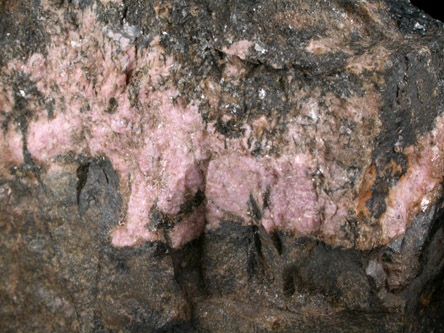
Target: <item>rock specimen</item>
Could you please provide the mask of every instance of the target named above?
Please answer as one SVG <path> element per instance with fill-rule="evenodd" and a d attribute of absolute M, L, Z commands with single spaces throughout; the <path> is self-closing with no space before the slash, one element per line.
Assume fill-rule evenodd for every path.
<path fill-rule="evenodd" d="M 1 0 L 0 5 L 0 219 L 1 325 L 2 331 L 332 331 L 418 331 L 442 328 L 444 262 L 442 211 L 444 168 L 444 26 L 403 0 L 258 1 L 92 0 Z"/>

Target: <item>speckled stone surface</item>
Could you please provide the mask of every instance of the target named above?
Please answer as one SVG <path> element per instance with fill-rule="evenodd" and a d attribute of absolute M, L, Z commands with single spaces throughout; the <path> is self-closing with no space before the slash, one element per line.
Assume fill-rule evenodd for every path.
<path fill-rule="evenodd" d="M 444 264 L 442 206 L 444 171 L 444 26 L 403 0 L 260 1 L 24 0 L 0 0 L 0 328 L 4 331 L 118 331 L 131 332 L 340 331 L 417 332 L 443 329 L 442 311 Z"/>

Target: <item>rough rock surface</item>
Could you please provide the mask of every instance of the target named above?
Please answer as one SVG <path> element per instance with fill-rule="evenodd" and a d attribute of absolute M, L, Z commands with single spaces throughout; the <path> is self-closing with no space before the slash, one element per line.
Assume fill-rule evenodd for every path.
<path fill-rule="evenodd" d="M 0 327 L 2 331 L 213 331 L 217 332 L 254 331 L 375 331 L 382 332 L 444 330 L 442 315 L 444 294 L 444 260 L 442 210 L 444 163 L 444 26 L 403 0 L 275 0 L 190 0 L 0 0 Z"/>

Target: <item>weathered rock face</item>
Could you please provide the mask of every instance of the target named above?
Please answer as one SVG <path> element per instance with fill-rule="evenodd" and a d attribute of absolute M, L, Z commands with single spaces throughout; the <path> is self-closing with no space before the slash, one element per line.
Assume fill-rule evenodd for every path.
<path fill-rule="evenodd" d="M 444 260 L 442 210 L 444 167 L 444 27 L 403 0 L 323 1 L 218 1 L 60 0 L 0 1 L 0 218 L 1 330 L 98 331 L 417 331 L 442 328 Z"/>

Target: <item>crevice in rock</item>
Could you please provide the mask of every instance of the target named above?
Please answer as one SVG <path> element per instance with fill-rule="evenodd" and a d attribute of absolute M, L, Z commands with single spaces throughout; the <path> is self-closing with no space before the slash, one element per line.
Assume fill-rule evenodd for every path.
<path fill-rule="evenodd" d="M 294 277 L 294 273 L 295 267 L 291 266 L 290 267 L 286 267 L 283 271 L 282 276 L 282 285 L 283 283 L 282 290 L 283 294 L 288 297 L 292 296 L 295 292 L 296 291 Z"/>
<path fill-rule="evenodd" d="M 208 291 L 204 279 L 202 267 L 203 241 L 203 235 L 197 239 L 193 240 L 177 250 L 173 250 L 171 254 L 174 272 L 174 278 L 181 288 L 182 292 L 190 307 L 190 320 L 189 325 L 192 325 L 195 319 L 194 311 L 197 302 L 202 299 L 207 297 Z"/>
<path fill-rule="evenodd" d="M 76 196 L 77 194 L 77 204 L 80 205 L 80 198 L 81 192 L 85 185 L 87 181 L 88 171 L 90 163 L 84 163 L 86 164 L 82 164 L 78 167 L 77 172 L 78 182 L 76 190 L 77 191 Z"/>
<path fill-rule="evenodd" d="M 259 235 L 257 225 L 248 227 L 251 231 L 245 234 L 245 239 L 247 254 L 247 277 L 249 281 L 252 281 L 255 276 L 256 278 L 258 274 L 264 260 L 264 257 L 262 251 L 262 243 Z"/>
<path fill-rule="evenodd" d="M 253 220 L 256 224 L 259 223 L 262 217 L 262 212 L 257 203 L 252 193 L 250 193 L 248 205 L 249 211 L 250 216 L 254 219 Z"/>
<path fill-rule="evenodd" d="M 174 276 L 176 281 L 181 287 L 185 295 L 190 299 L 197 298 L 206 295 L 206 288 L 203 277 L 202 266 L 201 259 L 202 261 L 203 241 L 201 237 L 188 243 L 179 249 L 173 251 L 171 255 L 174 271 Z"/>
<path fill-rule="evenodd" d="M 283 248 L 282 241 L 279 235 L 279 232 L 273 232 L 271 235 L 272 242 L 277 251 L 280 256 L 282 253 Z"/>

